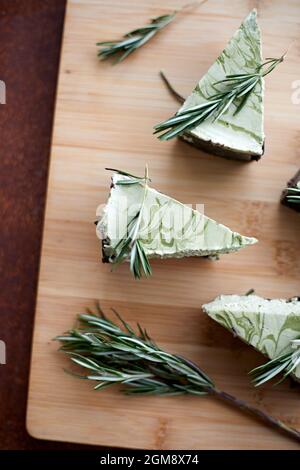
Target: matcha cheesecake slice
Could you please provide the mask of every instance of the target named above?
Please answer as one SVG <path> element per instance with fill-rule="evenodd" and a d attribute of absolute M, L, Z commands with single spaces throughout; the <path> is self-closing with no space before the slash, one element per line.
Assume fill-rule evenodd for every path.
<path fill-rule="evenodd" d="M 281 198 L 281 203 L 286 206 L 290 207 L 298 212 L 300 212 L 300 169 L 291 180 L 287 183 L 287 187 L 283 192 Z"/>
<path fill-rule="evenodd" d="M 229 105 L 225 104 L 220 117 L 212 116 L 203 119 L 201 123 L 195 127 L 191 127 L 178 134 L 180 138 L 208 152 L 228 158 L 250 161 L 260 159 L 264 152 L 264 128 L 263 124 L 264 114 L 264 79 L 262 75 L 243 103 L 245 95 L 230 102 L 226 101 Z M 227 76 L 240 74 L 253 74 L 262 64 L 262 53 L 261 34 L 257 22 L 257 12 L 253 9 L 242 23 L 224 50 L 202 78 L 177 113 L 176 118 L 182 113 L 204 104 L 215 97 L 224 90 L 225 85 L 231 86 L 234 82 L 233 78 L 230 83 Z M 156 132 L 163 130 L 166 122 L 155 126 Z M 161 140 L 168 140 L 170 136 L 165 134 L 160 137 Z M 240 79 L 244 78 L 240 75 Z"/>
<path fill-rule="evenodd" d="M 296 297 L 288 300 L 282 299 L 264 299 L 254 294 L 249 295 L 221 295 L 211 302 L 202 306 L 204 312 L 241 339 L 272 360 L 256 369 L 256 383 L 260 384 L 281 372 L 284 374 L 290 371 L 296 379 L 300 381 L 300 347 L 299 343 L 300 333 L 300 299 Z"/>
<path fill-rule="evenodd" d="M 149 258 L 178 258 L 194 256 L 201 257 L 217 257 L 222 254 L 238 251 L 239 249 L 257 242 L 255 238 L 243 236 L 236 232 L 206 216 L 199 210 L 194 209 L 150 187 L 148 175 L 142 178 L 122 172 L 116 171 L 113 175 L 109 198 L 106 205 L 98 215 L 96 231 L 98 236 L 102 241 L 103 261 L 116 264 L 129 259 L 131 269 L 135 276 L 139 277 L 143 274 L 151 274 Z"/>

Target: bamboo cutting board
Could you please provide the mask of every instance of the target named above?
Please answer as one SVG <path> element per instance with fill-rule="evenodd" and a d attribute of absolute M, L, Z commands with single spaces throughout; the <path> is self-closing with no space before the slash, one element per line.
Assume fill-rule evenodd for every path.
<path fill-rule="evenodd" d="M 27 423 L 29 433 L 38 438 L 114 446 L 156 449 L 295 449 L 297 445 L 251 418 L 209 397 L 186 397 L 172 398 L 123 396 L 115 389 L 94 393 L 90 384 L 65 374 L 66 358 L 55 351 L 58 345 L 50 339 L 73 326 L 76 314 L 99 299 L 105 308 L 113 306 L 130 322 L 139 321 L 161 345 L 170 351 L 182 354 L 199 363 L 220 387 L 247 400 L 291 425 L 300 428 L 300 389 L 290 389 L 288 382 L 276 388 L 253 389 L 245 373 L 263 360 L 261 356 L 232 336 L 202 313 L 200 306 L 221 293 L 244 293 L 250 288 L 267 297 L 288 297 L 299 293 L 300 264 L 299 249 L 300 216 L 278 204 L 280 193 L 286 182 L 298 169 L 300 160 L 299 105 L 292 103 L 293 82 L 300 79 L 299 42 L 295 43 L 286 60 L 266 81 L 266 153 L 260 162 L 244 164 L 211 156 L 177 140 L 166 143 L 159 142 L 152 134 L 152 126 L 173 114 L 178 107 L 161 82 L 157 72 L 162 68 L 181 94 L 187 95 L 215 59 L 251 8 L 257 7 L 262 30 L 265 57 L 278 57 L 299 35 L 300 3 L 296 0 L 253 1 L 239 0 L 209 0 L 196 10 L 182 14 L 147 45 L 118 66 L 97 62 L 95 41 L 114 38 L 147 22 L 149 18 L 165 13 L 183 4 L 180 0 L 166 0 L 162 8 L 159 0 L 69 0 L 67 11 L 59 79 L 33 345 Z M 153 186 L 183 202 L 205 204 L 205 213 L 242 234 L 257 237 L 260 243 L 234 254 L 224 256 L 217 262 L 200 259 L 153 261 L 153 278 L 135 282 L 126 264 L 111 273 L 108 265 L 102 265 L 94 224 L 96 207 L 107 199 L 111 175 L 103 169 L 108 166 L 140 174 L 148 163 Z"/>

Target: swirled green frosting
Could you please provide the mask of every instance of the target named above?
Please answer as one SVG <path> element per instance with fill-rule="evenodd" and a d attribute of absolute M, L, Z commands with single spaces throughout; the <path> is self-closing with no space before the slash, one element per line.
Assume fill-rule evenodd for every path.
<path fill-rule="evenodd" d="M 147 191 L 142 213 L 142 222 L 139 230 L 138 237 L 148 257 L 159 257 L 163 258 L 172 257 L 178 258 L 188 256 L 218 256 L 219 254 L 233 252 L 243 247 L 256 243 L 257 239 L 244 236 L 213 220 L 197 210 L 180 202 L 149 187 Z M 113 251 L 118 254 L 115 248 L 122 239 L 126 238 L 128 224 L 141 208 L 144 195 L 144 184 L 134 184 L 118 185 L 119 180 L 131 180 L 125 176 L 114 174 L 112 180 L 112 186 L 109 199 L 100 216 L 97 225 L 97 236 L 103 240 L 104 251 L 108 258 Z"/>
<path fill-rule="evenodd" d="M 237 296 L 239 295 L 221 295 L 210 303 L 203 305 L 203 311 L 216 321 L 246 342 L 265 355 L 272 359 L 283 353 L 289 352 L 293 350 L 292 340 L 300 337 L 300 301 L 296 298 L 288 300 L 280 299 L 267 300 L 256 295 Z M 300 365 L 295 372 L 295 376 L 300 379 Z"/>
<path fill-rule="evenodd" d="M 205 121 L 195 128 L 183 134 L 183 138 L 189 141 L 197 139 L 211 143 L 237 152 L 241 154 L 248 154 L 259 158 L 263 153 L 264 136 L 263 123 L 263 106 L 264 80 L 262 79 L 248 98 L 246 105 L 238 114 L 233 114 L 237 106 L 233 104 L 219 120 L 215 121 L 211 118 Z M 248 73 L 254 72 L 257 66 L 262 63 L 261 40 L 261 34 L 257 22 L 257 12 L 253 9 L 243 22 L 219 57 L 199 82 L 190 96 L 186 100 L 181 109 L 187 109 L 202 103 L 222 89 L 223 85 L 215 82 L 225 79 L 227 74 Z"/>

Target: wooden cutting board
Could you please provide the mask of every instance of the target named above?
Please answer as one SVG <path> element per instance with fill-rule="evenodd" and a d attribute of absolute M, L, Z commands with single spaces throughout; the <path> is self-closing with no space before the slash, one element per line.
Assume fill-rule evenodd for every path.
<path fill-rule="evenodd" d="M 38 438 L 114 446 L 156 449 L 293 449 L 297 445 L 251 418 L 211 398 L 185 397 L 173 398 L 124 396 L 114 389 L 94 393 L 90 384 L 67 375 L 62 369 L 68 365 L 67 359 L 56 351 L 58 346 L 51 338 L 73 326 L 76 315 L 99 299 L 105 308 L 115 306 L 128 322 L 139 321 L 161 345 L 170 351 L 185 355 L 200 364 L 219 386 L 300 429 L 300 394 L 286 383 L 278 387 L 253 389 L 246 374 L 248 370 L 262 362 L 263 358 L 204 315 L 199 307 L 221 293 L 244 293 L 250 288 L 267 297 L 288 297 L 299 293 L 300 264 L 299 249 L 300 218 L 298 214 L 279 205 L 280 194 L 286 182 L 298 169 L 300 160 L 299 105 L 292 103 L 292 83 L 300 78 L 299 42 L 291 49 L 285 62 L 266 81 L 266 153 L 260 162 L 244 164 L 211 156 L 177 140 L 161 144 L 152 133 L 153 125 L 172 115 L 178 106 L 162 84 L 157 71 L 163 69 L 181 94 L 187 95 L 217 56 L 252 7 L 257 6 L 266 57 L 279 57 L 299 35 L 300 4 L 297 0 L 275 0 L 271 2 L 210 0 L 192 12 L 187 11 L 144 47 L 117 67 L 97 60 L 95 42 L 115 38 L 135 27 L 145 24 L 149 18 L 165 13 L 183 4 L 184 0 L 165 0 L 162 9 L 160 0 L 69 0 L 67 11 L 59 79 L 34 335 L 27 420 L 28 432 Z M 107 265 L 101 264 L 99 247 L 94 225 L 96 207 L 107 199 L 111 175 L 103 169 L 108 166 L 141 174 L 148 163 L 153 186 L 186 203 L 204 203 L 207 215 L 246 235 L 258 237 L 258 244 L 222 258 L 218 263 L 202 259 L 153 261 L 153 278 L 136 282 L 125 264 L 112 273 Z"/>

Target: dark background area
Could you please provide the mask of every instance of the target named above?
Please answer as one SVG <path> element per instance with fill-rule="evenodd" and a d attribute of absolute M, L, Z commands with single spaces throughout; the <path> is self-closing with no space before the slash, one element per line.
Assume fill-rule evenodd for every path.
<path fill-rule="evenodd" d="M 0 105 L 0 215 L 1 219 L 0 250 L 0 339 L 6 343 L 7 365 L 0 365 L 0 449 L 92 449 L 92 447 L 35 440 L 28 435 L 25 428 L 25 421 L 32 332 L 33 326 L 47 180 L 56 86 L 66 0 L 0 0 L 0 79 L 6 83 L 6 105 Z"/>

